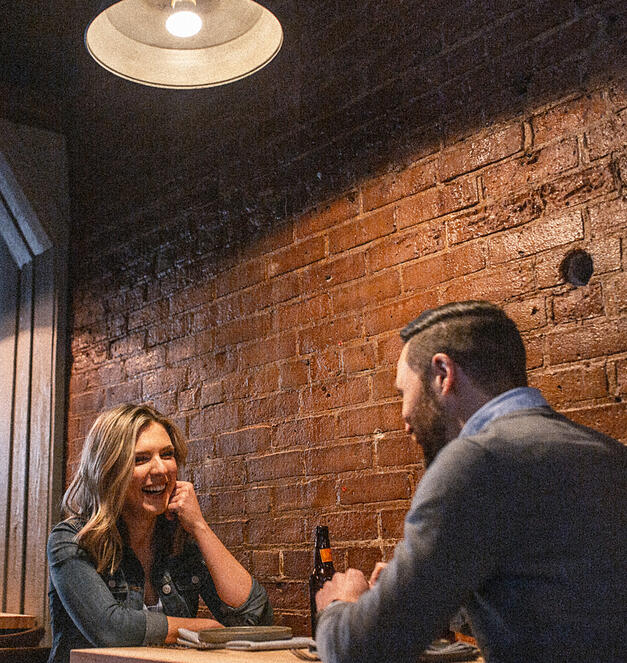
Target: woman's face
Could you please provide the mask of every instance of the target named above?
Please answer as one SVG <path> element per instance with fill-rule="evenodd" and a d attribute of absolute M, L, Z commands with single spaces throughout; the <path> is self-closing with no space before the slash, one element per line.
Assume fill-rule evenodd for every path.
<path fill-rule="evenodd" d="M 135 448 L 135 463 L 131 480 L 126 493 L 122 514 L 127 519 L 152 518 L 165 513 L 171 495 L 176 485 L 177 471 L 177 463 L 173 444 L 165 428 L 160 423 L 152 422 L 143 428 L 138 437 Z"/>

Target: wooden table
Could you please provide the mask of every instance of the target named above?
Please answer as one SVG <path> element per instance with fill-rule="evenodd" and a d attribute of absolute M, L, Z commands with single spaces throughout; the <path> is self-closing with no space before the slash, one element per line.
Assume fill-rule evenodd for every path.
<path fill-rule="evenodd" d="M 72 650 L 70 657 L 70 663 L 134 663 L 141 662 L 164 663 L 297 663 L 301 660 L 287 650 L 261 651 L 243 651 L 222 649 L 214 650 L 202 650 L 175 648 L 138 647 L 112 648 Z M 482 663 L 483 659 L 479 658 L 472 663 Z"/>
<path fill-rule="evenodd" d="M 157 663 L 299 663 L 299 659 L 287 650 L 259 651 L 245 651 L 221 649 L 213 650 L 197 650 L 190 648 L 124 647 L 126 648 L 108 648 L 72 650 L 70 657 L 70 663 L 135 663 L 143 661 Z"/>
<path fill-rule="evenodd" d="M 36 617 L 32 615 L 17 614 L 0 612 L 0 630 L 11 629 L 30 629 L 36 627 Z"/>

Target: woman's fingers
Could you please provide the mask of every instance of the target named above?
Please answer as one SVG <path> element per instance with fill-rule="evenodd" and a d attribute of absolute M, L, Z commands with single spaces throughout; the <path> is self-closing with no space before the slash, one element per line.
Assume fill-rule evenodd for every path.
<path fill-rule="evenodd" d="M 387 562 L 377 562 L 368 581 L 371 589 L 378 579 L 379 576 L 383 570 L 387 566 Z"/>

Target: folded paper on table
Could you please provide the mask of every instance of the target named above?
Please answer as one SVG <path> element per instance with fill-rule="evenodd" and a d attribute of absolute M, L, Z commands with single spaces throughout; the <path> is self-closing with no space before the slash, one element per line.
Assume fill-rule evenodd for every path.
<path fill-rule="evenodd" d="M 224 641 L 210 642 L 203 640 L 203 632 L 198 632 L 183 628 L 178 628 L 178 635 L 177 644 L 198 649 L 219 649 L 223 648 L 254 651 L 259 650 L 289 649 L 304 648 L 314 645 L 314 641 L 310 638 L 304 637 L 294 637 L 271 640 L 251 640 L 237 639 Z M 218 629 L 223 636 L 226 629 Z"/>

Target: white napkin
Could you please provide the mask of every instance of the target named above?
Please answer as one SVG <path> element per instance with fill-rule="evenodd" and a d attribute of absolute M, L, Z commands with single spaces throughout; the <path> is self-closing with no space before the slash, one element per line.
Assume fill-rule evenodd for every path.
<path fill-rule="evenodd" d="M 306 637 L 292 637 L 294 638 L 269 641 L 257 641 L 235 640 L 227 642 L 225 646 L 227 649 L 246 650 L 270 650 L 307 648 L 316 644 L 313 639 Z"/>

